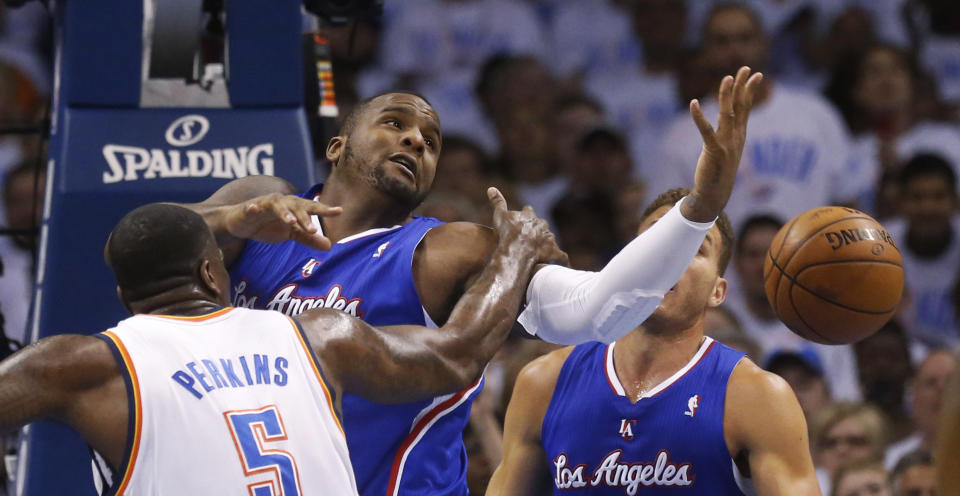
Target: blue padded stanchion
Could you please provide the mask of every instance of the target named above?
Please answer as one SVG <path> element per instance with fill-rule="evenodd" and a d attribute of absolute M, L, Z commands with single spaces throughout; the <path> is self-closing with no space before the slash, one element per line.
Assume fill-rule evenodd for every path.
<path fill-rule="evenodd" d="M 164 0 L 58 0 L 54 2 L 58 81 L 53 109 L 45 216 L 42 229 L 33 329 L 34 339 L 67 332 L 96 333 L 128 316 L 116 297 L 112 274 L 103 262 L 102 251 L 108 232 L 125 212 L 151 201 L 198 202 L 233 178 L 256 174 L 278 175 L 303 188 L 314 182 L 314 162 L 303 104 L 300 0 L 231 0 L 226 3 L 226 86 L 229 104 L 226 108 L 140 108 L 144 71 L 144 54 L 164 48 L 149 45 L 150 36 L 144 37 L 145 8 L 164 9 Z M 21 443 L 17 493 L 31 495 L 95 495 L 88 449 L 78 435 L 62 425 L 43 422 L 29 426 Z"/>

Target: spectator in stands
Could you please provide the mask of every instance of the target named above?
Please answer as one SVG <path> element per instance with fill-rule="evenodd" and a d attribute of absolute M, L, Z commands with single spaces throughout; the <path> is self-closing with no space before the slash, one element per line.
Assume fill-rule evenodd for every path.
<path fill-rule="evenodd" d="M 37 229 L 41 218 L 43 191 L 45 184 L 45 173 L 34 160 L 26 160 L 5 174 L 3 185 L 3 203 L 6 209 L 6 227 L 24 232 L 11 236 L 0 236 L 0 257 L 3 269 L 0 278 L 0 310 L 5 318 L 4 331 L 6 337 L 20 344 L 25 344 L 29 341 L 26 328 L 28 312 L 34 288 L 34 253 L 36 249 Z M 0 338 L 0 346 L 6 348 L 6 342 Z"/>
<path fill-rule="evenodd" d="M 922 0 L 907 3 L 908 8 L 925 11 L 919 15 L 910 16 L 913 30 L 914 41 L 924 68 L 932 74 L 941 93 L 946 99 L 954 104 L 960 103 L 960 72 L 955 68 L 960 67 L 960 4 L 954 0 Z"/>
<path fill-rule="evenodd" d="M 514 183 L 521 204 L 529 204 L 538 212 L 549 212 L 551 206 L 566 189 L 566 179 L 561 175 L 557 165 L 551 158 L 551 126 L 553 106 L 557 99 L 558 90 L 555 81 L 545 67 L 535 57 L 499 55 L 490 59 L 483 67 L 477 86 L 477 94 L 487 117 L 494 127 L 500 144 L 500 154 L 496 170 Z"/>
<path fill-rule="evenodd" d="M 814 350 L 808 348 L 800 351 L 780 351 L 772 354 L 765 365 L 765 369 L 784 378 L 795 392 L 805 417 L 809 423 L 824 408 L 833 403 L 828 385 L 824 377 L 824 370 L 820 358 Z"/>
<path fill-rule="evenodd" d="M 884 455 L 884 465 L 890 470 L 907 453 L 919 449 L 930 451 L 934 448 L 937 438 L 937 430 L 943 395 L 948 381 L 956 366 L 956 358 L 950 350 L 940 349 L 931 352 L 918 366 L 916 374 L 908 387 L 911 398 L 910 409 L 916 432 L 907 438 L 890 446 Z"/>
<path fill-rule="evenodd" d="M 618 71 L 596 72 L 588 75 L 584 85 L 587 91 L 602 102 L 615 123 L 630 140 L 635 175 L 642 180 L 658 173 L 658 165 L 651 153 L 657 147 L 666 123 L 671 121 L 686 103 L 680 101 L 678 94 L 677 73 L 684 48 L 683 44 L 686 21 L 686 2 L 674 0 L 634 0 L 630 7 L 634 31 L 642 46 L 642 55 L 635 60 L 622 65 Z"/>
<path fill-rule="evenodd" d="M 841 464 L 861 460 L 879 459 L 882 455 L 887 439 L 887 425 L 885 417 L 876 407 L 861 403 L 840 402 L 829 406 L 820 411 L 810 424 L 812 452 L 821 488 L 824 494 L 831 494 L 831 477 Z"/>
<path fill-rule="evenodd" d="M 920 82 L 923 77 L 914 60 L 905 51 L 889 45 L 876 45 L 853 60 L 838 66 L 826 93 L 842 112 L 849 128 L 855 136 L 855 163 L 859 164 L 857 170 L 864 175 L 861 180 L 873 185 L 863 200 L 864 209 L 881 217 L 895 214 L 898 205 L 896 199 L 896 175 L 903 164 L 909 157 L 924 152 L 940 154 L 956 168 L 960 166 L 960 132 L 955 126 L 934 122 L 921 112 L 920 98 L 930 93 L 921 91 Z"/>
<path fill-rule="evenodd" d="M 838 400 L 858 401 L 861 397 L 856 377 L 856 362 L 850 345 L 837 346 L 816 344 L 802 338 L 791 331 L 779 320 L 767 300 L 764 286 L 763 269 L 765 257 L 772 241 L 782 224 L 779 219 L 768 215 L 756 215 L 744 220 L 739 229 L 734 248 L 732 263 L 733 270 L 728 271 L 729 288 L 724 306 L 741 322 L 746 333 L 760 345 L 764 363 L 773 352 L 787 350 L 802 352 L 808 349 L 816 353 L 823 364 L 830 392 Z"/>
<path fill-rule="evenodd" d="M 704 319 L 704 334 L 728 346 L 744 353 L 755 363 L 762 363 L 760 349 L 756 342 L 746 334 L 736 317 L 723 306 L 707 308 Z"/>
<path fill-rule="evenodd" d="M 555 221 L 558 244 L 567 252 L 571 267 L 580 270 L 599 270 L 616 252 L 619 247 L 616 238 L 615 210 L 610 196 L 601 192 L 594 192 L 581 195 L 566 195 L 553 206 L 551 216 Z"/>
<path fill-rule="evenodd" d="M 547 40 L 533 7 L 528 2 L 515 0 L 438 0 L 425 2 L 386 2 L 398 4 L 390 21 L 384 26 L 379 65 L 393 76 L 393 84 L 415 89 L 429 100 L 442 119 L 445 131 L 468 135 L 490 153 L 495 153 L 498 147 L 497 136 L 485 121 L 482 103 L 475 98 L 474 91 L 483 67 L 491 57 L 499 55 L 525 55 L 545 60 L 548 53 Z M 543 88 L 535 86 L 526 90 L 535 92 Z M 513 81 L 519 88 L 525 82 Z"/>
<path fill-rule="evenodd" d="M 849 138 L 836 111 L 818 95 L 787 87 L 770 78 L 764 80 L 756 96 L 734 194 L 725 209 L 736 229 L 751 213 L 766 212 L 786 220 L 817 205 L 853 202 L 868 185 L 855 182 L 847 170 L 850 147 Z M 748 65 L 757 71 L 768 67 L 769 42 L 757 14 L 744 4 L 720 3 L 712 8 L 703 28 L 703 55 L 706 63 L 717 74 L 730 74 L 740 65 Z M 687 119 L 678 117 L 670 126 L 662 140 L 660 168 L 652 172 L 650 189 L 660 191 L 692 181 L 697 148 L 691 146 L 699 132 Z M 703 103 L 705 113 L 715 111 L 716 101 L 712 99 Z"/>
<path fill-rule="evenodd" d="M 459 136 L 444 136 L 443 146 L 430 196 L 421 209 L 421 214 L 436 217 L 446 221 L 454 220 L 476 222 L 490 224 L 492 212 L 488 207 L 489 202 L 485 200 L 486 188 L 499 181 L 492 177 L 490 159 L 480 146 L 466 138 Z M 437 211 L 442 209 L 446 206 L 459 212 L 454 216 L 447 212 L 438 216 Z"/>
<path fill-rule="evenodd" d="M 952 304 L 951 291 L 955 284 L 954 277 L 960 264 L 960 218 L 957 214 L 958 201 L 954 169 L 943 159 L 935 155 L 923 154 L 910 159 L 899 174 L 902 217 L 885 222 L 888 231 L 897 242 L 903 259 L 905 278 L 904 310 L 901 317 L 908 334 L 917 346 L 953 346 L 960 343 L 960 332 Z"/>
<path fill-rule="evenodd" d="M 891 430 L 890 441 L 899 441 L 913 433 L 913 422 L 908 413 L 905 404 L 906 388 L 914 373 L 910 352 L 909 342 L 905 332 L 897 320 L 893 319 L 883 326 L 877 332 L 853 345 L 856 358 L 860 386 L 865 401 L 881 409 L 890 420 Z"/>
<path fill-rule="evenodd" d="M 904 455 L 897 463 L 890 475 L 890 482 L 893 496 L 936 496 L 936 471 L 933 458 L 929 451 L 919 450 Z"/>
<path fill-rule="evenodd" d="M 892 496 L 887 480 L 888 474 L 879 460 L 868 460 L 855 461 L 841 465 L 835 470 L 831 484 L 833 489 L 831 496 Z"/>
<path fill-rule="evenodd" d="M 636 64 L 640 56 L 640 45 L 634 34 L 629 7 L 630 1 L 604 0 L 572 1 L 566 0 L 548 0 L 552 7 L 548 26 L 552 48 L 550 58 L 550 69 L 560 77 L 578 80 L 589 74 L 595 76 L 621 72 L 624 67 Z"/>

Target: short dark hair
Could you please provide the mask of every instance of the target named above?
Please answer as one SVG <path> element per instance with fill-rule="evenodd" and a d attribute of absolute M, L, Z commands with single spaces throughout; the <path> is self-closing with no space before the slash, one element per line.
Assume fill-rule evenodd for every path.
<path fill-rule="evenodd" d="M 215 241 L 212 233 L 200 215 L 186 208 L 166 203 L 152 203 L 137 208 L 125 215 L 118 223 L 111 233 L 107 243 L 107 263 L 113 269 L 117 283 L 125 292 L 129 299 L 141 299 L 190 281 L 195 278 L 198 265 L 207 247 Z"/>
<path fill-rule="evenodd" d="M 769 227 L 778 230 L 785 224 L 779 218 L 769 214 L 759 214 L 748 217 L 743 223 L 737 233 L 735 250 L 739 252 L 742 248 L 743 241 L 752 230 L 765 227 Z"/>
<path fill-rule="evenodd" d="M 422 95 L 412 91 L 402 90 L 386 92 L 370 97 L 358 101 L 344 119 L 339 132 L 339 136 L 349 136 L 356 127 L 361 117 L 373 101 L 383 96 L 391 94 L 404 94 L 413 96 L 422 100 L 432 107 L 429 101 Z"/>
<path fill-rule="evenodd" d="M 889 481 L 894 490 L 897 490 L 900 478 L 906 470 L 916 466 L 934 466 L 934 459 L 931 453 L 926 450 L 919 449 L 910 452 L 902 456 L 896 463 L 894 467 L 890 472 L 889 477 Z"/>
<path fill-rule="evenodd" d="M 702 25 L 700 26 L 702 35 L 705 35 L 707 27 L 718 14 L 727 11 L 739 11 L 744 13 L 748 16 L 755 26 L 760 32 L 765 34 L 765 28 L 759 14 L 750 6 L 742 2 L 728 0 L 717 3 L 712 6 L 705 17 Z"/>
<path fill-rule="evenodd" d="M 722 276 L 725 272 L 731 257 L 734 240 L 734 234 L 732 226 L 726 214 L 722 211 L 716 221 L 716 225 L 721 235 L 722 247 L 720 256 L 718 260 L 718 273 Z M 691 190 L 687 188 L 675 188 L 662 193 L 652 202 L 646 207 L 641 216 L 641 222 L 661 207 L 669 205 L 674 205 L 684 197 L 690 194 Z"/>
<path fill-rule="evenodd" d="M 900 172 L 898 179 L 900 186 L 905 188 L 914 180 L 920 177 L 938 176 L 948 183 L 952 194 L 956 195 L 956 182 L 957 178 L 956 173 L 950 163 L 944 158 L 938 154 L 926 153 L 921 153 L 914 156 L 906 162 Z"/>

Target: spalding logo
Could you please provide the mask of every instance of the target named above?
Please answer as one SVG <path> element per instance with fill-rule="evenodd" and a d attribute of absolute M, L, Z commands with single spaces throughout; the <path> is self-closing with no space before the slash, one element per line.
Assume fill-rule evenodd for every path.
<path fill-rule="evenodd" d="M 165 138 L 168 143 L 174 146 L 182 147 L 191 145 L 196 143 L 203 139 L 209 130 L 210 126 L 209 122 L 203 115 L 191 114 L 176 119 L 168 128 L 165 134 Z"/>

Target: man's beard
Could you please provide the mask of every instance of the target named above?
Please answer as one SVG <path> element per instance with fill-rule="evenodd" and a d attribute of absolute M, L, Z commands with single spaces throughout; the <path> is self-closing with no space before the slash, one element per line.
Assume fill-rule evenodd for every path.
<path fill-rule="evenodd" d="M 365 174 L 361 178 L 375 189 L 385 194 L 394 200 L 408 212 L 412 212 L 424 199 L 426 194 L 419 194 L 415 187 L 397 178 L 387 175 L 386 164 L 382 163 L 374 166 L 372 171 L 369 175 Z M 343 163 L 349 166 L 363 166 L 355 160 L 353 151 L 348 140 L 344 147 L 344 158 Z"/>
<path fill-rule="evenodd" d="M 375 188 L 394 199 L 408 211 L 414 210 L 424 199 L 425 195 L 418 194 L 415 187 L 411 186 L 403 180 L 387 175 L 386 166 L 382 164 L 374 168 L 372 178 Z"/>

